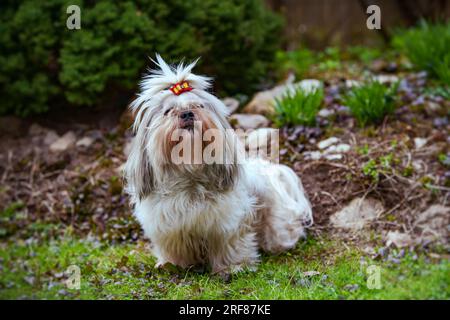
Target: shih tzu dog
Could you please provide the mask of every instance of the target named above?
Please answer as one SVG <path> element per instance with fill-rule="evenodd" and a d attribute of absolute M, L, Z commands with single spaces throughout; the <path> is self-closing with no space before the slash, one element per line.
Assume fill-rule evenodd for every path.
<path fill-rule="evenodd" d="M 210 86 L 210 78 L 190 73 L 196 62 L 186 65 L 170 66 L 157 54 L 157 70 L 151 70 L 141 83 L 141 92 L 130 106 L 135 113 L 134 138 L 130 154 L 125 166 L 126 191 L 130 194 L 135 216 L 142 226 L 145 234 L 151 241 L 152 250 L 157 259 L 157 268 L 169 263 L 185 268 L 201 265 L 209 265 L 214 273 L 228 273 L 256 263 L 259 257 L 259 249 L 275 254 L 294 247 L 299 238 L 305 236 L 305 227 L 312 225 L 312 212 L 299 178 L 289 167 L 268 161 L 261 157 L 243 156 L 245 151 L 240 140 L 227 121 L 228 110 L 220 100 L 206 91 Z"/>

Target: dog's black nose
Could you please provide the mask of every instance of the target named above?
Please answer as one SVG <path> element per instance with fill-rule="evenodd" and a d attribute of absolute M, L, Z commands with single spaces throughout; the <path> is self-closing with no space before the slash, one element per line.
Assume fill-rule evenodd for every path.
<path fill-rule="evenodd" d="M 184 120 L 189 120 L 194 118 L 194 113 L 191 111 L 185 111 L 180 114 L 180 118 Z"/>

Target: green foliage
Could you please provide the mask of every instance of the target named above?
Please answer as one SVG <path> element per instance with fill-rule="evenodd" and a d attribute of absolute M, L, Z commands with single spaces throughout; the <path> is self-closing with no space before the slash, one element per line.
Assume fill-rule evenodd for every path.
<path fill-rule="evenodd" d="M 291 51 L 278 51 L 276 55 L 276 59 L 277 65 L 280 71 L 284 74 L 289 71 L 294 72 L 295 76 L 299 78 L 303 77 L 309 70 L 312 64 L 315 62 L 313 52 L 306 48 L 301 48 Z"/>
<path fill-rule="evenodd" d="M 398 83 L 392 85 L 388 87 L 376 81 L 370 81 L 363 85 L 353 87 L 350 92 L 345 95 L 342 102 L 351 109 L 350 110 L 353 115 L 358 121 L 361 126 L 365 126 L 367 124 L 372 123 L 376 124 L 381 122 L 385 116 L 391 113 L 395 110 L 395 105 L 396 99 L 395 95 L 398 87 Z"/>
<path fill-rule="evenodd" d="M 46 111 L 50 105 L 64 105 L 68 102 L 75 105 L 97 105 L 112 99 L 112 94 L 132 94 L 141 74 L 149 63 L 148 57 L 158 52 L 170 62 L 175 62 L 183 58 L 190 60 L 201 56 L 200 64 L 196 72 L 207 73 L 217 79 L 219 91 L 230 94 L 252 92 L 271 67 L 280 39 L 281 19 L 266 8 L 261 0 L 240 1 L 236 0 L 173 0 L 169 2 L 162 0 L 116 1 L 109 0 L 87 1 L 48 0 L 43 3 L 26 0 L 22 1 L 3 1 L 0 16 L 0 94 L 3 98 L 0 104 L 0 114 L 12 113 L 24 116 Z M 71 3 L 81 7 L 81 30 L 68 30 L 66 26 L 67 14 L 66 9 Z"/>
<path fill-rule="evenodd" d="M 448 155 L 442 153 L 438 155 L 438 159 L 439 161 L 442 165 L 447 167 L 450 168 L 450 154 L 446 154 Z"/>
<path fill-rule="evenodd" d="M 295 90 L 295 92 L 288 92 L 284 97 L 275 100 L 275 107 L 274 124 L 280 127 L 284 125 L 304 125 L 311 126 L 315 124 L 318 111 L 319 113 L 324 96 L 323 88 L 316 88 L 309 92 L 299 89 Z"/>
<path fill-rule="evenodd" d="M 379 179 L 379 174 L 376 160 L 372 159 L 371 159 L 363 165 L 362 170 L 362 171 L 364 175 L 369 177 L 374 181 L 378 181 Z"/>
<path fill-rule="evenodd" d="M 423 91 L 426 95 L 433 96 L 439 96 L 447 100 L 450 100 L 450 86 L 438 86 L 436 87 L 425 87 Z"/>
<path fill-rule="evenodd" d="M 324 51 L 320 53 L 318 57 L 319 57 L 318 69 L 321 71 L 331 71 L 336 70 L 341 68 L 341 52 L 339 48 L 337 47 L 327 47 Z"/>
<path fill-rule="evenodd" d="M 419 68 L 427 71 L 432 76 L 439 79 L 445 84 L 450 85 L 450 22 L 433 24 L 422 21 L 418 27 L 401 31 L 393 38 L 393 45 L 403 51 L 407 55 L 411 62 Z"/>
<path fill-rule="evenodd" d="M 380 49 L 363 46 L 352 46 L 346 49 L 351 58 L 362 62 L 366 64 L 369 63 L 374 60 L 381 57 L 382 53 Z"/>
<path fill-rule="evenodd" d="M 407 166 L 403 167 L 400 162 L 402 162 L 400 158 L 396 157 L 395 148 L 392 144 L 392 151 L 386 154 L 375 157 L 369 155 L 370 152 L 367 145 L 358 150 L 360 154 L 367 156 L 368 160 L 362 165 L 361 170 L 364 176 L 368 177 L 372 182 L 379 182 L 381 176 L 391 176 L 396 174 L 400 174 L 405 177 L 412 176 L 414 172 L 414 168 L 411 166 Z"/>

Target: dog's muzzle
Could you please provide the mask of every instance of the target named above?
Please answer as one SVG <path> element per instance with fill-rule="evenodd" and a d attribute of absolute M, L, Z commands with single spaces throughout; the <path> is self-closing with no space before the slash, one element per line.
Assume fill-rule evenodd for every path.
<path fill-rule="evenodd" d="M 193 129 L 194 127 L 195 114 L 192 111 L 188 110 L 189 111 L 184 111 L 179 115 L 180 123 L 180 127 L 183 129 Z"/>

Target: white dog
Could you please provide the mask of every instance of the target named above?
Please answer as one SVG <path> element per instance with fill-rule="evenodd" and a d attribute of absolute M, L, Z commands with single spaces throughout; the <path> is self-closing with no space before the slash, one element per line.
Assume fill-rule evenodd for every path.
<path fill-rule="evenodd" d="M 233 161 L 241 146 L 235 134 L 229 134 L 231 127 L 227 121 L 228 111 L 221 101 L 206 91 L 210 86 L 210 79 L 190 73 L 196 62 L 189 65 L 170 66 L 157 54 L 158 70 L 151 70 L 141 83 L 141 93 L 130 106 L 136 114 L 134 126 L 135 138 L 125 168 L 127 191 L 131 196 L 135 214 L 151 244 L 159 266 L 169 263 L 185 268 L 196 265 L 210 265 L 214 273 L 226 273 L 239 270 L 244 266 L 256 263 L 259 257 L 258 249 L 275 254 L 294 247 L 299 238 L 305 235 L 304 226 L 312 224 L 312 212 L 299 178 L 290 168 L 258 158 L 247 159 L 238 163 Z M 174 163 L 174 150 L 177 144 L 173 137 L 176 130 L 183 130 L 183 141 L 187 141 L 201 130 L 214 129 L 220 133 L 210 144 L 223 146 L 223 163 Z M 209 146 L 202 139 L 201 151 Z M 185 157 L 192 152 L 183 151 Z"/>

